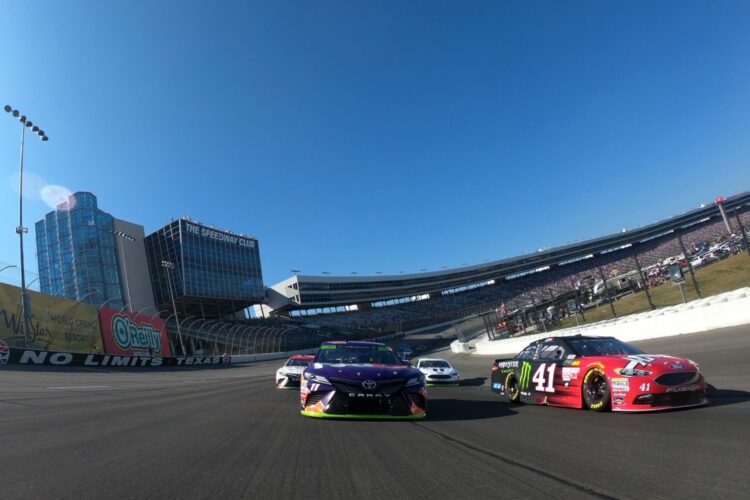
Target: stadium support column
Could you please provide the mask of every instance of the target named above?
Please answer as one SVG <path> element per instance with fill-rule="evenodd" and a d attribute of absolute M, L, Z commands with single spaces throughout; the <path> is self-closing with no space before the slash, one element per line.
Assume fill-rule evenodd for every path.
<path fill-rule="evenodd" d="M 734 214 L 737 221 L 741 236 L 744 242 L 745 250 L 750 258 L 750 245 L 748 242 L 746 231 L 743 225 L 737 209 L 734 209 Z"/>
<path fill-rule="evenodd" d="M 698 298 L 702 298 L 697 281 L 695 277 L 695 274 L 682 239 L 681 230 L 677 228 L 676 232 L 678 241 L 682 252 L 688 265 L 688 268 L 696 294 Z"/>
<path fill-rule="evenodd" d="M 602 270 L 599 266 L 598 270 L 603 283 L 604 293 L 605 291 L 605 296 L 610 306 L 612 312 L 613 318 L 618 318 L 612 301 L 608 289 L 606 279 Z"/>
<path fill-rule="evenodd" d="M 649 287 L 647 282 L 646 277 L 643 271 L 637 256 L 637 253 L 634 252 L 633 257 L 638 271 L 642 281 L 649 305 L 653 311 L 656 307 L 653 303 L 652 298 L 649 291 Z"/>
<path fill-rule="evenodd" d="M 731 228 L 728 219 L 724 205 L 724 197 L 716 197 L 715 202 L 718 207 L 727 230 L 728 234 L 732 234 Z"/>

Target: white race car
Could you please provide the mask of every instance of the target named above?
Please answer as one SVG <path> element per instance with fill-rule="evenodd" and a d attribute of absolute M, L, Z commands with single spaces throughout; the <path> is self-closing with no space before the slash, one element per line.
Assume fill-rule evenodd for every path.
<path fill-rule="evenodd" d="M 284 365 L 277 370 L 276 375 L 276 387 L 281 389 L 288 388 L 293 388 L 298 389 L 300 386 L 300 378 L 302 373 L 309 364 L 315 357 L 311 355 L 292 355 Z"/>
<path fill-rule="evenodd" d="M 416 366 L 424 376 L 426 381 L 426 386 L 447 385 L 459 385 L 460 381 L 460 376 L 458 371 L 451 366 L 449 362 L 443 359 L 425 358 L 418 359 Z"/>

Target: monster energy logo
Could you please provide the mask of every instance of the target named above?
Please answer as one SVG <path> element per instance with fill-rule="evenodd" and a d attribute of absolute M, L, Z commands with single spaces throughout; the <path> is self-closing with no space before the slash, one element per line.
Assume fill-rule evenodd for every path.
<path fill-rule="evenodd" d="M 531 369 L 532 367 L 530 363 L 526 362 L 522 362 L 520 377 L 520 385 L 523 390 L 527 389 L 530 383 Z"/>

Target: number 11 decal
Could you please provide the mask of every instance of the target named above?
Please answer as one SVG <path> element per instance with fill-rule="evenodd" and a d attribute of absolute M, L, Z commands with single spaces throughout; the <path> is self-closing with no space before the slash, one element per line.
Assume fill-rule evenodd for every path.
<path fill-rule="evenodd" d="M 541 364 L 532 377 L 532 381 L 536 383 L 535 389 L 540 392 L 555 392 L 553 384 L 554 380 L 554 373 L 556 364 L 552 363 L 547 366 L 545 363 Z M 545 371 L 545 366 L 546 368 L 546 374 Z"/>

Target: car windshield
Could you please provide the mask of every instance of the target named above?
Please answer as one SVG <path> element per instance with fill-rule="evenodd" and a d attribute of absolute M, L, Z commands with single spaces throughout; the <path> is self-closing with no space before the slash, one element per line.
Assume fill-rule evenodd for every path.
<path fill-rule="evenodd" d="M 388 346 L 367 346 L 323 345 L 319 351 L 315 359 L 316 363 L 333 363 L 366 364 L 402 365 L 403 363 Z"/>
<path fill-rule="evenodd" d="M 426 361 L 421 361 L 419 366 L 422 368 L 450 368 L 450 364 L 446 361 L 440 360 L 424 360 Z"/>
<path fill-rule="evenodd" d="M 590 338 L 584 339 L 579 339 L 569 338 L 566 340 L 576 354 L 582 356 L 603 356 L 612 355 L 635 354 L 642 354 L 642 351 L 633 346 L 612 338 L 602 338 L 594 339 Z"/>
<path fill-rule="evenodd" d="M 287 363 L 286 366 L 297 367 L 301 366 L 304 367 L 308 366 L 311 361 L 312 360 L 306 359 L 292 359 L 290 358 Z"/>

